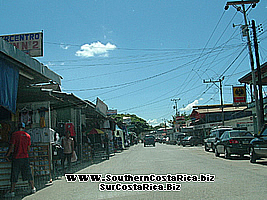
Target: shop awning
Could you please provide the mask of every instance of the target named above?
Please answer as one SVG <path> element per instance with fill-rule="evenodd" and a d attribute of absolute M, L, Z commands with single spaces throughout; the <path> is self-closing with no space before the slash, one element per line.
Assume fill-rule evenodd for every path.
<path fill-rule="evenodd" d="M 94 128 L 95 129 L 93 129 L 87 134 L 104 134 L 104 132 L 102 130 Z"/>
<path fill-rule="evenodd" d="M 261 70 L 262 83 L 263 85 L 267 85 L 267 62 L 263 63 L 265 64 L 262 64 L 260 68 Z M 238 80 L 241 83 L 252 84 L 252 74 L 251 72 L 247 74 Z M 255 68 L 256 81 L 258 81 L 258 74 L 256 69 Z"/>

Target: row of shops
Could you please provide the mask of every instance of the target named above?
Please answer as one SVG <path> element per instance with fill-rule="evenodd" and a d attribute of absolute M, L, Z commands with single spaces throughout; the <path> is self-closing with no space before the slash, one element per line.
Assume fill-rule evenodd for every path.
<path fill-rule="evenodd" d="M 129 135 L 126 128 L 122 127 L 118 127 L 113 119 L 107 116 L 108 106 L 98 98 L 96 104 L 86 100 L 83 100 L 73 94 L 66 93 L 62 92 L 60 87 L 62 77 L 49 69 L 40 62 L 24 53 L 0 38 L 0 91 L 0 178 L 0 188 L 3 189 L 9 186 L 10 171 L 11 165 L 4 158 L 9 146 L 9 140 L 12 133 L 17 130 L 17 124 L 21 122 L 25 123 L 27 132 L 31 135 L 32 147 L 30 157 L 34 178 L 43 177 L 48 180 L 52 181 L 57 167 L 55 164 L 60 158 L 57 153 L 55 144 L 60 143 L 60 138 L 65 135 L 66 131 L 69 131 L 75 142 L 75 149 L 78 159 L 78 163 L 82 163 L 94 160 L 92 156 L 97 156 L 98 151 L 103 151 L 105 141 L 109 148 L 108 156 L 119 150 L 123 150 L 126 145 L 130 144 Z"/>

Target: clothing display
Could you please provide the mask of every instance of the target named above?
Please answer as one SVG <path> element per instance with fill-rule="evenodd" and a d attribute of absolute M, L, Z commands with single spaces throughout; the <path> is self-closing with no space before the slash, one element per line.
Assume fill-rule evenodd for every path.
<path fill-rule="evenodd" d="M 65 126 L 65 132 L 69 131 L 70 132 L 70 136 L 76 136 L 75 129 L 74 128 L 74 124 L 70 122 L 71 123 L 66 123 Z"/>
<path fill-rule="evenodd" d="M 40 120 L 39 124 L 40 122 L 40 127 L 43 128 L 46 126 L 45 121 L 46 110 L 47 112 L 48 110 L 48 109 L 44 107 L 40 107 L 42 108 L 38 109 L 40 116 Z"/>
<path fill-rule="evenodd" d="M 27 126 L 32 123 L 32 112 L 28 111 L 22 111 L 21 114 L 21 122 L 22 122 Z"/>
<path fill-rule="evenodd" d="M 45 143 L 48 142 L 54 142 L 55 131 L 53 129 L 49 128 L 32 128 L 34 129 L 29 129 L 25 131 L 31 136 L 31 141 L 32 143 L 45 142 Z"/>

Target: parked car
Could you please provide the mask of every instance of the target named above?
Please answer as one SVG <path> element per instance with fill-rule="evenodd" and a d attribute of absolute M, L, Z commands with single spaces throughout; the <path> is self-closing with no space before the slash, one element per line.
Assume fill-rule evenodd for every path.
<path fill-rule="evenodd" d="M 217 140 L 215 144 L 215 155 L 217 158 L 220 154 L 224 154 L 225 159 L 226 158 L 228 158 L 232 155 L 230 154 L 237 154 L 241 156 L 242 158 L 244 155 L 245 154 L 249 154 L 249 147 L 250 141 L 254 138 L 252 134 L 250 132 L 242 130 L 232 130 L 230 131 L 225 131 L 220 138 L 220 139 Z"/>
<path fill-rule="evenodd" d="M 181 133 L 177 135 L 177 142 L 175 142 L 179 145 L 181 145 L 181 143 L 182 139 L 186 137 L 186 134 L 185 133 Z"/>
<path fill-rule="evenodd" d="M 148 146 L 146 145 L 151 145 L 155 146 L 155 137 L 151 135 L 146 135 L 144 138 L 144 147 Z"/>
<path fill-rule="evenodd" d="M 204 147 L 205 151 L 209 151 L 211 149 L 214 153 L 215 151 L 214 145 L 216 141 L 216 140 L 220 138 L 222 134 L 226 131 L 232 130 L 232 128 L 230 127 L 217 127 L 213 129 L 212 128 L 210 135 L 209 134 L 208 138 L 204 139 Z"/>
<path fill-rule="evenodd" d="M 262 131 L 261 131 L 259 135 L 255 135 L 253 136 L 257 137 L 250 141 L 250 161 L 251 163 L 255 163 L 257 159 L 262 158 L 267 158 L 267 125 L 265 125 L 265 126 Z"/>
<path fill-rule="evenodd" d="M 201 139 L 196 136 L 188 136 L 184 138 L 181 140 L 181 145 L 184 146 L 188 145 L 192 146 L 196 145 L 195 146 L 201 143 Z"/>

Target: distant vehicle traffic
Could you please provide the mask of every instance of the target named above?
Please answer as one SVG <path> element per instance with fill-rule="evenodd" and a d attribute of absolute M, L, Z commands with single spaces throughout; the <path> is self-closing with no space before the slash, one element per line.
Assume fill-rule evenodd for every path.
<path fill-rule="evenodd" d="M 144 147 L 148 146 L 146 145 L 151 145 L 155 146 L 155 137 L 151 135 L 146 135 L 144 138 Z"/>
<path fill-rule="evenodd" d="M 254 138 L 252 134 L 250 132 L 242 130 L 233 130 L 229 131 L 225 131 L 220 138 L 219 140 L 218 138 L 215 144 L 215 155 L 217 158 L 220 154 L 224 154 L 225 159 L 226 158 L 228 158 L 232 155 L 230 154 L 237 154 L 241 156 L 242 158 L 244 155 L 245 154 L 249 154 L 249 147 L 250 141 Z"/>
<path fill-rule="evenodd" d="M 264 129 L 263 129 L 259 135 L 260 136 L 255 135 L 256 138 L 252 140 L 251 139 L 250 146 L 250 161 L 251 163 L 255 163 L 257 159 L 263 158 L 267 158 L 267 125 L 265 125 Z"/>
<path fill-rule="evenodd" d="M 195 145 L 196 146 L 199 144 L 201 144 L 201 139 L 196 136 L 188 136 L 184 138 L 181 140 L 181 145 L 184 146 L 188 145 L 193 146 Z"/>
<path fill-rule="evenodd" d="M 216 141 L 216 139 L 219 139 L 224 132 L 227 131 L 232 130 L 232 128 L 230 127 L 218 127 L 216 128 L 211 130 L 211 132 L 209 136 L 207 137 L 209 138 L 204 139 L 204 147 L 205 151 L 209 151 L 211 149 L 214 153 L 215 151 L 214 145 Z"/>

